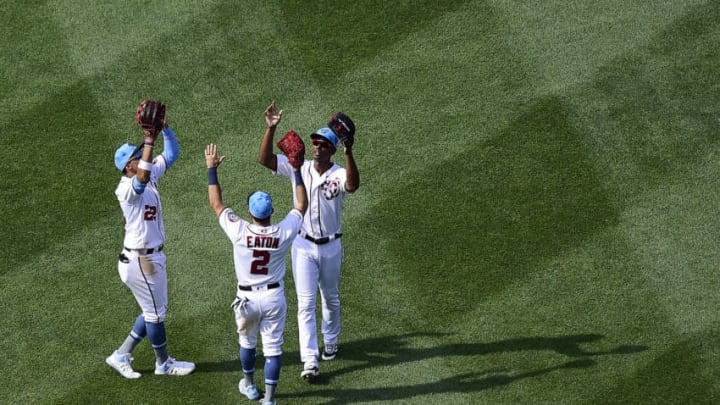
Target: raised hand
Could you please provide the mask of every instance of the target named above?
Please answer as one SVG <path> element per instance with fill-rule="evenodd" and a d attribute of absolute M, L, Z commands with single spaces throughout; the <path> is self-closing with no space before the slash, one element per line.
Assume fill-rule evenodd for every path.
<path fill-rule="evenodd" d="M 282 119 L 283 110 L 277 111 L 275 101 L 272 102 L 266 109 L 264 113 L 266 125 L 269 127 L 276 127 Z"/>
<path fill-rule="evenodd" d="M 217 146 L 214 144 L 208 144 L 205 150 L 205 156 L 207 168 L 211 168 L 218 167 L 225 159 L 225 155 L 218 158 L 217 151 Z"/>

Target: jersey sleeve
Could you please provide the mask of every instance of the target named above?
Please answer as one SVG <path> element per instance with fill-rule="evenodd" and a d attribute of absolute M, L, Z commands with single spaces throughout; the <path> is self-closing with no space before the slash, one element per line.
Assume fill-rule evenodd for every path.
<path fill-rule="evenodd" d="M 293 169 L 289 162 L 287 158 L 284 154 L 276 154 L 277 162 L 277 169 L 275 173 L 282 176 L 291 178 L 293 175 Z"/>
<path fill-rule="evenodd" d="M 288 214 L 280 223 L 279 225 L 282 231 L 286 233 L 284 236 L 291 240 L 295 238 L 300 230 L 303 220 L 303 216 L 301 212 L 297 209 L 293 208 Z"/>
<path fill-rule="evenodd" d="M 346 194 L 351 194 L 351 192 L 347 191 L 346 186 L 347 176 L 347 172 L 345 168 L 340 168 L 337 172 L 337 177 L 339 181 L 340 191 L 343 195 Z"/>
<path fill-rule="evenodd" d="M 151 172 L 151 181 L 156 181 L 163 176 L 164 176 L 167 171 L 168 167 L 168 163 L 166 157 L 161 154 L 155 157 L 153 161 L 153 168 Z"/>
<path fill-rule="evenodd" d="M 228 237 L 233 242 L 240 236 L 242 231 L 248 223 L 248 222 L 237 216 L 231 208 L 225 208 L 221 213 L 219 217 L 219 222 L 220 226 Z"/>
<path fill-rule="evenodd" d="M 123 177 L 117 187 L 115 191 L 116 196 L 119 202 L 130 202 L 140 197 L 140 193 L 136 191 L 133 185 L 134 178 Z"/>

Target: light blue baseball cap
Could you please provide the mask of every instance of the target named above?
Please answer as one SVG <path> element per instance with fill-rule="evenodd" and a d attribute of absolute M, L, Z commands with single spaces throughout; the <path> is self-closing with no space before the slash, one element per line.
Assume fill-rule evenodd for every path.
<path fill-rule="evenodd" d="M 331 129 L 327 127 L 319 129 L 312 134 L 311 133 L 311 138 L 315 139 L 316 138 L 322 138 L 330 143 L 336 148 L 339 142 L 339 139 Z"/>
<path fill-rule="evenodd" d="M 269 218 L 273 211 L 272 200 L 269 194 L 261 191 L 255 191 L 248 199 L 249 210 L 251 215 L 257 219 L 265 219 Z"/>
<path fill-rule="evenodd" d="M 142 147 L 134 145 L 129 143 L 125 143 L 116 150 L 114 160 L 116 168 L 122 172 L 129 161 L 133 158 L 141 158 L 142 154 Z"/>

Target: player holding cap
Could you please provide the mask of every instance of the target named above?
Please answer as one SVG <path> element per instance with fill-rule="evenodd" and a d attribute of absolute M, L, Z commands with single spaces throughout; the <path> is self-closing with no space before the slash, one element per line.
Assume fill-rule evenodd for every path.
<path fill-rule="evenodd" d="M 208 189 L 210 206 L 218 218 L 221 227 L 233 244 L 234 264 L 237 281 L 237 296 L 232 304 L 235 314 L 240 346 L 240 360 L 244 376 L 238 384 L 238 391 L 252 401 L 261 397 L 254 382 L 257 336 L 260 332 L 265 362 L 264 372 L 266 392 L 262 404 L 273 405 L 280 374 L 283 337 L 287 313 L 287 307 L 284 286 L 286 255 L 298 233 L 307 205 L 307 198 L 303 181 L 298 169 L 293 169 L 296 184 L 294 208 L 276 226 L 271 223 L 273 208 L 271 196 L 261 191 L 253 192 L 248 199 L 248 212 L 251 218 L 249 222 L 238 217 L 232 209 L 224 205 L 220 186 L 217 176 L 217 168 L 224 160 L 224 156 L 218 158 L 216 145 L 211 144 L 206 147 L 205 156 L 208 169 Z"/>
<path fill-rule="evenodd" d="M 115 155 L 115 165 L 123 174 L 115 192 L 124 216 L 125 227 L 124 248 L 119 256 L 118 269 L 120 277 L 133 294 L 142 311 L 136 319 L 130 334 L 118 349 L 106 359 L 106 363 L 126 378 L 135 379 L 142 376 L 133 370 L 131 353 L 146 335 L 150 341 L 156 356 L 155 375 L 187 375 L 195 369 L 194 363 L 178 361 L 168 355 L 164 322 L 168 303 L 166 263 L 164 248 L 165 233 L 160 196 L 157 183 L 178 158 L 180 151 L 174 132 L 167 124 L 164 105 L 156 101 L 144 100 L 138 110 L 138 122 L 143 128 L 145 143 L 139 146 L 126 143 L 117 149 Z M 164 152 L 153 159 L 155 142 L 160 131 L 163 135 Z M 154 124 L 141 122 L 140 113 L 152 113 Z"/>
<path fill-rule="evenodd" d="M 319 286 L 322 302 L 322 318 L 321 329 L 324 346 L 321 359 L 333 360 L 338 352 L 338 343 L 341 327 L 339 286 L 343 251 L 341 240 L 341 214 L 345 195 L 358 189 L 360 182 L 359 172 L 352 153 L 354 125 L 350 118 L 341 113 L 336 113 L 331 118 L 327 127 L 319 129 L 311 135 L 313 160 L 304 162 L 300 169 L 302 178 L 307 190 L 309 205 L 304 217 L 300 235 L 292 245 L 292 267 L 298 302 L 298 316 L 300 355 L 304 366 L 300 377 L 312 382 L 319 374 L 319 354 L 316 317 L 317 290 Z M 259 153 L 259 163 L 276 173 L 289 178 L 297 186 L 296 177 L 286 156 L 273 154 L 273 137 L 284 111 L 277 111 L 274 101 L 265 111 L 265 120 L 267 127 L 262 140 Z M 331 160 L 341 142 L 343 146 L 345 169 Z"/>

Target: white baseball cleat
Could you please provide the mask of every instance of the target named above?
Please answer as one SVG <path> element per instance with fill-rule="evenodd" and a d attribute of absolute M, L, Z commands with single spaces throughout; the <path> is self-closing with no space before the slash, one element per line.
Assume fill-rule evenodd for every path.
<path fill-rule="evenodd" d="M 107 364 L 118 372 L 122 377 L 129 379 L 136 379 L 141 377 L 140 373 L 133 370 L 131 363 L 133 359 L 129 352 L 121 355 L 116 351 L 106 358 L 106 364 Z"/>
<path fill-rule="evenodd" d="M 327 361 L 335 359 L 339 351 L 339 349 L 338 344 L 326 344 L 321 356 L 322 359 Z"/>
<path fill-rule="evenodd" d="M 304 368 L 301 373 L 301 377 L 306 381 L 311 382 L 315 380 L 319 375 L 319 369 L 317 363 L 311 362 L 307 362 L 304 364 Z"/>
<path fill-rule="evenodd" d="M 240 380 L 238 387 L 240 393 L 245 396 L 250 400 L 256 400 L 260 398 L 260 395 L 257 389 L 256 385 L 245 385 L 244 381 Z"/>
<path fill-rule="evenodd" d="M 174 358 L 168 357 L 165 363 L 160 365 L 156 364 L 155 373 L 157 375 L 186 375 L 191 373 L 195 368 L 195 364 L 191 362 L 187 362 L 175 360 Z"/>

